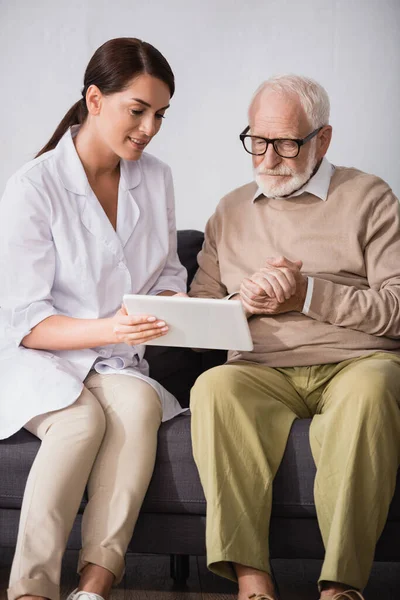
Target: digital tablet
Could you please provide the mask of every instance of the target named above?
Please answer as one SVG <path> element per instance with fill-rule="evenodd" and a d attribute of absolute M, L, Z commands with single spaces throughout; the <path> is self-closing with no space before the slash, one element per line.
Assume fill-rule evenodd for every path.
<path fill-rule="evenodd" d="M 246 317 L 241 302 L 236 300 L 191 298 L 171 296 L 123 295 L 123 302 L 129 314 L 154 316 L 158 319 L 165 321 L 169 328 L 168 333 L 146 343 L 150 345 L 186 347 L 204 349 L 215 349 L 249 351 L 253 350 L 253 345 Z"/>

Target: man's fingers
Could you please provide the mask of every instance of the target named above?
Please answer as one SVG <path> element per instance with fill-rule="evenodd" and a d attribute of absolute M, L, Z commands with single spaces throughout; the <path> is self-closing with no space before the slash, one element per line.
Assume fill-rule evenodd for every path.
<path fill-rule="evenodd" d="M 252 304 L 248 303 L 241 295 L 241 298 L 242 304 L 246 312 L 250 314 L 251 315 L 259 314 L 263 314 L 264 313 L 264 309 L 260 307 L 254 307 Z"/>
<path fill-rule="evenodd" d="M 284 292 L 285 299 L 289 299 L 296 291 L 296 280 L 293 271 L 286 267 L 282 267 L 281 269 L 277 269 L 269 270 L 264 268 L 260 271 L 263 276 L 270 280 L 271 277 L 275 277 L 279 282 Z"/>
<path fill-rule="evenodd" d="M 261 287 L 266 291 L 271 289 L 272 293 L 268 291 L 266 295 L 272 298 L 276 298 L 281 303 L 285 302 L 286 295 L 289 299 L 291 295 L 290 286 L 286 279 L 279 270 L 276 270 L 269 272 L 266 269 L 265 273 L 256 273 L 252 280 L 256 282 Z"/>
<path fill-rule="evenodd" d="M 255 307 L 260 307 L 264 306 L 266 298 L 268 297 L 264 296 L 262 298 L 258 297 L 255 299 L 253 299 L 253 295 L 251 293 L 250 296 L 248 291 L 242 287 L 240 291 L 240 297 L 245 299 L 248 304 L 250 304 Z"/>
<path fill-rule="evenodd" d="M 240 294 L 245 296 L 248 302 L 254 306 L 258 306 L 262 307 L 269 298 L 275 298 L 275 294 L 271 286 L 269 293 L 267 293 L 259 286 L 252 281 L 246 279 L 245 281 L 244 279 L 240 288 Z"/>
<path fill-rule="evenodd" d="M 301 260 L 291 261 L 287 258 L 285 256 L 282 256 L 278 257 L 267 257 L 266 262 L 268 264 L 270 264 L 277 267 L 283 267 L 301 269 L 303 265 L 303 263 Z"/>
<path fill-rule="evenodd" d="M 280 303 L 284 302 L 285 299 L 289 299 L 291 297 L 292 293 L 291 285 L 288 281 L 285 276 L 281 271 L 277 270 L 270 272 L 266 270 L 264 274 L 260 274 L 260 276 L 265 278 L 270 284 L 274 290 L 274 294 Z"/>
<path fill-rule="evenodd" d="M 240 287 L 246 290 L 246 295 L 250 298 L 262 298 L 266 293 L 265 289 L 252 279 L 244 278 Z M 270 289 L 270 292 L 274 293 L 272 289 L 269 285 Z"/>

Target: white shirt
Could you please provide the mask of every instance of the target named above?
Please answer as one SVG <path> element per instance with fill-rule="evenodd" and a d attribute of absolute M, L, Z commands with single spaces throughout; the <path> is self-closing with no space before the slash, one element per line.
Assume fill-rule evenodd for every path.
<path fill-rule="evenodd" d="M 305 193 L 309 193 L 314 195 L 324 201 L 328 200 L 327 199 L 330 183 L 335 167 L 324 157 L 318 170 L 308 181 L 304 186 L 289 196 L 285 196 L 282 200 L 287 200 L 291 198 L 299 196 Z M 305 301 L 303 306 L 302 313 L 307 315 L 309 311 L 311 303 L 314 284 L 314 278 L 308 276 L 307 289 Z M 263 193 L 260 188 L 258 188 L 253 198 L 253 202 Z"/>
<path fill-rule="evenodd" d="M 148 363 L 143 359 L 145 347 L 120 344 L 88 349 L 57 351 L 32 350 L 21 346 L 22 339 L 43 319 L 56 314 L 85 319 L 98 319 L 112 316 L 120 307 L 124 293 L 157 294 L 165 290 L 186 291 L 186 272 L 177 258 L 173 184 L 169 167 L 145 152 L 139 161 L 121 161 L 121 173 L 118 194 L 117 226 L 115 231 L 90 186 L 72 139 L 80 127 L 75 126 L 64 135 L 55 149 L 28 163 L 8 181 L 0 206 L 0 439 L 12 435 L 34 416 L 65 407 L 73 403 L 81 394 L 84 379 L 92 368 L 101 373 L 118 373 L 143 378 L 159 392 L 163 407 L 163 421 L 183 411 L 176 399 L 157 382 L 148 377 Z"/>

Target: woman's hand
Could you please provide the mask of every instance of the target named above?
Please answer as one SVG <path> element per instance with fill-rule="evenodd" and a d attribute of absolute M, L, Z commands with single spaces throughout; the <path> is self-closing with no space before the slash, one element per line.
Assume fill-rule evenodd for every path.
<path fill-rule="evenodd" d="M 112 329 L 112 335 L 113 341 L 109 343 L 125 343 L 131 346 L 139 345 L 162 336 L 168 332 L 168 327 L 164 321 L 158 321 L 156 317 L 147 315 L 134 316 L 128 314 L 124 306 L 112 317 L 110 318 Z"/>

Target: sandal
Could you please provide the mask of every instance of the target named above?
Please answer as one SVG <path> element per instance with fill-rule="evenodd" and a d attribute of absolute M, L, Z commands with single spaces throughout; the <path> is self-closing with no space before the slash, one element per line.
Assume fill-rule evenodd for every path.
<path fill-rule="evenodd" d="M 334 595 L 331 600 L 365 600 L 363 596 L 359 591 L 355 590 L 347 590 Z"/>

